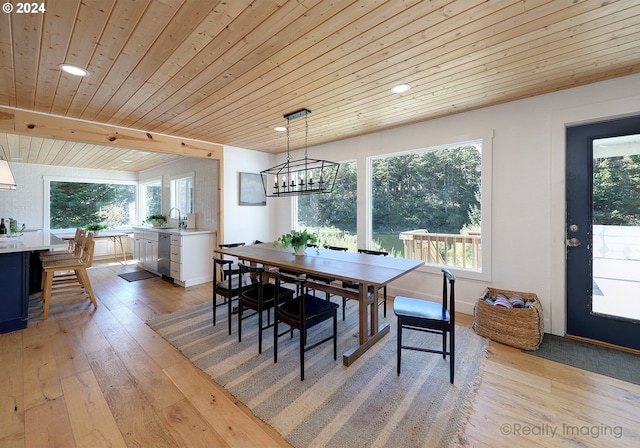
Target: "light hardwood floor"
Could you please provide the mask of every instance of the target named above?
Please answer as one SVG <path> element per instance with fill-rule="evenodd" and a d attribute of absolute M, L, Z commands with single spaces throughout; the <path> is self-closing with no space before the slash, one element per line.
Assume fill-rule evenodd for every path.
<path fill-rule="evenodd" d="M 134 266 L 102 263 L 89 270 L 99 302 L 96 312 L 86 301 L 53 304 L 47 321 L 32 321 L 26 330 L 0 335 L 0 447 L 104 447 L 109 446 L 268 447 L 289 446 L 278 434 L 196 368 L 145 324 L 144 320 L 211 300 L 211 284 L 183 289 L 159 278 L 129 283 L 118 277 L 118 273 L 134 270 Z M 488 358 L 482 369 L 482 378 L 466 429 L 467 442 L 473 447 L 552 446 L 640 446 L 640 387 L 524 354 L 518 350 L 491 342 Z M 472 316 L 459 315 L 460 325 L 471 325 Z"/>

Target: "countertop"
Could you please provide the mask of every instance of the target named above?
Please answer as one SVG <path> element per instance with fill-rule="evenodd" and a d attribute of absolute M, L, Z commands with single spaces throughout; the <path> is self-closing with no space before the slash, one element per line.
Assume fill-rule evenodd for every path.
<path fill-rule="evenodd" d="M 166 233 L 184 235 L 207 234 L 213 233 L 217 232 L 215 230 L 207 229 L 183 229 L 173 228 L 151 227 L 134 227 L 133 230 L 136 231 L 154 231 L 160 233 Z"/>
<path fill-rule="evenodd" d="M 68 248 L 68 243 L 52 233 L 48 231 L 38 230 L 40 231 L 25 231 L 22 235 L 13 237 L 4 237 L 0 238 L 0 254 L 5 253 L 23 252 L 39 250 L 64 249 Z"/>

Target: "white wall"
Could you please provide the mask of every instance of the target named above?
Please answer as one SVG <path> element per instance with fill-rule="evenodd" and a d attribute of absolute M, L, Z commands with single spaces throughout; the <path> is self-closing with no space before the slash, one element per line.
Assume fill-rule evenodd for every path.
<path fill-rule="evenodd" d="M 194 177 L 194 190 L 193 211 L 196 215 L 196 227 L 203 229 L 218 230 L 217 218 L 218 204 L 218 189 L 219 185 L 218 172 L 218 161 L 199 158 L 184 157 L 177 160 L 139 173 L 139 180 L 142 182 L 160 177 L 162 181 L 162 213 L 168 215 L 171 207 L 170 202 L 170 182 L 172 178 L 179 177 L 186 174 L 193 173 Z M 177 218 L 175 211 L 171 216 Z"/>
<path fill-rule="evenodd" d="M 545 319 L 545 331 L 561 334 L 565 332 L 565 193 L 564 189 L 565 125 L 640 113 L 640 74 L 626 77 L 397 128 L 315 147 L 309 149 L 310 157 L 339 161 L 356 159 L 358 164 L 358 202 L 359 234 L 363 232 L 362 217 L 366 216 L 365 179 L 365 162 L 367 156 L 460 141 L 493 134 L 492 192 L 491 228 L 492 240 L 491 278 L 486 281 L 466 278 L 463 273 L 458 273 L 457 302 L 459 311 L 473 314 L 473 304 L 487 286 L 536 293 L 542 302 Z M 257 171 L 282 161 L 283 155 L 271 160 L 261 155 L 260 162 L 245 166 L 253 156 L 235 158 L 235 150 L 225 153 L 225 224 L 228 240 L 256 238 L 269 241 L 291 229 L 291 208 L 289 198 L 269 199 L 266 211 L 275 214 L 272 218 L 261 213 L 247 223 L 247 218 L 255 216 L 237 207 L 237 171 Z M 438 297 L 440 284 L 435 274 L 425 268 L 406 275 L 392 284 L 390 288 L 392 294 L 407 294 L 424 298 Z M 309 132 L 313 134 L 313 122 L 311 118 Z"/>
<path fill-rule="evenodd" d="M 273 203 L 281 199 L 275 198 L 267 198 L 267 206 L 239 206 L 239 172 L 257 173 L 275 164 L 275 156 L 263 152 L 253 151 L 235 147 L 224 146 L 224 240 L 218 243 L 227 243 L 244 242 L 251 245 L 255 240 L 266 241 L 274 240 L 276 214 Z"/>

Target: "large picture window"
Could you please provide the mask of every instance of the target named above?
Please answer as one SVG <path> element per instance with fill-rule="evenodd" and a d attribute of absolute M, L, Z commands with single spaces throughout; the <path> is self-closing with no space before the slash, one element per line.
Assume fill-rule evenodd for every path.
<path fill-rule="evenodd" d="M 51 180 L 49 184 L 49 229 L 68 229 L 80 227 L 85 228 L 88 224 L 97 223 L 112 228 L 132 227 L 136 220 L 136 184 L 122 184 L 56 180 Z"/>
<path fill-rule="evenodd" d="M 423 260 L 428 264 L 443 265 L 481 271 L 482 267 L 481 260 L 481 218 L 482 140 L 371 158 L 371 244 L 374 249 L 387 251 L 392 256 Z"/>
<path fill-rule="evenodd" d="M 356 233 L 357 223 L 357 170 L 355 162 L 340 163 L 337 179 L 331 194 L 315 194 L 298 196 L 297 205 L 297 229 L 309 229 L 317 233 L 322 244 L 334 246 L 348 247 L 352 251 L 356 251 L 357 241 Z"/>

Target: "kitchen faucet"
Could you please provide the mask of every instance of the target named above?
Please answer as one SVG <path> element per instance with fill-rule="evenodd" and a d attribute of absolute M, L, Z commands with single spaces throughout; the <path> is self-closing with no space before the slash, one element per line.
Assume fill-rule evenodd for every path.
<path fill-rule="evenodd" d="M 178 212 L 178 228 L 181 228 L 182 226 L 182 222 L 180 209 L 176 207 L 174 207 L 169 210 L 169 218 L 171 215 L 171 213 L 173 210 L 177 210 Z"/>

